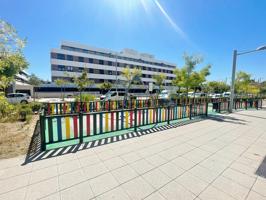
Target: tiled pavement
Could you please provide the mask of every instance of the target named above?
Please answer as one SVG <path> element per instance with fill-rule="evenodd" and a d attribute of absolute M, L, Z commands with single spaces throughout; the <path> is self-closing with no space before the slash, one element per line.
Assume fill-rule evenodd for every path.
<path fill-rule="evenodd" d="M 180 200 L 188 200 L 192 199 L 199 200 L 261 200 L 266 199 L 266 179 L 262 176 L 266 174 L 266 152 L 266 110 L 258 111 L 243 111 L 224 116 L 222 120 L 209 119 L 184 126 L 153 133 L 106 145 L 36 162 L 21 166 L 25 158 L 21 157 L 0 161 L 0 199 L 49 199 L 53 200 L 60 199 L 93 199 L 102 200 L 119 199 L 123 200 L 132 199 L 163 200 L 167 199 Z"/>

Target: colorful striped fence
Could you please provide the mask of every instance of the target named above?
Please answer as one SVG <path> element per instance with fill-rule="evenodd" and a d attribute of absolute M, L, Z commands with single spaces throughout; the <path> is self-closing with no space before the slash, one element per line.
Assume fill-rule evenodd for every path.
<path fill-rule="evenodd" d="M 51 115 L 41 115 L 40 118 L 41 124 L 42 146 L 45 150 L 46 145 L 61 142 L 72 140 L 78 140 L 82 142 L 83 138 L 116 131 L 128 129 L 136 131 L 138 127 L 166 122 L 170 124 L 170 121 L 186 118 L 190 118 L 203 115 L 207 115 L 207 103 L 203 104 L 185 105 L 180 105 L 164 107 L 141 108 L 105 111 L 88 113 L 71 114 Z"/>
<path fill-rule="evenodd" d="M 125 101 L 121 100 L 117 101 L 113 100 L 107 101 L 102 101 L 80 102 L 66 102 L 50 103 L 46 103 L 44 107 L 45 107 L 45 114 L 48 115 L 71 114 L 74 114 L 80 112 L 80 111 L 85 112 L 97 112 L 102 111 L 119 110 L 123 109 L 146 108 L 163 106 L 167 106 L 169 102 L 165 100 L 157 99 L 148 99 L 146 100 L 129 100 Z M 171 100 L 171 103 L 175 105 L 192 104 L 205 103 L 210 101 L 210 99 L 204 98 L 194 98 L 196 99 L 188 98 L 181 98 L 177 99 Z"/>

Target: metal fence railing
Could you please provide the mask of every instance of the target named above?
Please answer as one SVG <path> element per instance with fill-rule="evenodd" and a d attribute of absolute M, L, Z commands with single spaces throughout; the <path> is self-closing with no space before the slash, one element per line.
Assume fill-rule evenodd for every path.
<path fill-rule="evenodd" d="M 211 105 L 213 110 L 218 113 L 228 111 L 229 107 L 229 99 L 223 99 L 203 99 L 189 102 L 189 104 L 181 104 L 177 101 L 170 103 L 164 104 L 164 102 L 152 101 L 129 101 L 120 107 L 119 102 L 105 102 L 105 104 L 97 105 L 99 102 L 66 103 L 54 104 L 47 104 L 45 109 L 40 116 L 41 144 L 43 150 L 45 150 L 47 145 L 57 143 L 73 140 L 77 140 L 77 142 L 82 143 L 84 138 L 128 129 L 132 129 L 132 131 L 137 131 L 138 127 L 166 122 L 170 124 L 171 121 L 178 120 L 186 118 L 191 119 L 200 116 L 207 116 L 208 114 L 209 105 Z M 253 108 L 258 109 L 262 107 L 262 99 L 255 98 L 257 99 L 236 99 L 234 102 L 234 109 L 246 109 Z M 101 106 L 102 110 L 98 107 Z"/>
<path fill-rule="evenodd" d="M 196 104 L 170 106 L 140 108 L 116 110 L 84 113 L 83 112 L 72 114 L 46 115 L 40 115 L 41 132 L 42 140 L 42 149 L 45 149 L 46 145 L 61 142 L 72 140 L 77 140 L 81 143 L 83 142 L 83 138 L 127 129 L 131 129 L 137 132 L 137 128 L 142 126 L 166 122 L 170 125 L 170 121 L 186 118 L 189 118 L 206 115 L 208 110 L 207 103 L 200 103 Z"/>

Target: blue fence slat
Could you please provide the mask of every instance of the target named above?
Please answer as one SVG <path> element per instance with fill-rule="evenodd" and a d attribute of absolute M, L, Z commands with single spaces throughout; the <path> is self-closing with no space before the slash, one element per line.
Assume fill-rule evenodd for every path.
<path fill-rule="evenodd" d="M 62 126 L 61 117 L 56 117 L 57 121 L 57 127 L 58 141 L 62 141 Z"/>

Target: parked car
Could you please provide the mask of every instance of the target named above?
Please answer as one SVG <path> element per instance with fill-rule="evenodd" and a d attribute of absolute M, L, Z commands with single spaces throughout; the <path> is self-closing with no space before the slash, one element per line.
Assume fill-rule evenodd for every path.
<path fill-rule="evenodd" d="M 111 100 L 113 96 L 114 98 L 116 96 L 116 92 L 114 91 L 110 91 L 108 92 L 104 95 L 102 95 L 100 96 L 100 100 Z"/>
<path fill-rule="evenodd" d="M 222 94 L 216 93 L 217 94 L 213 94 L 212 98 L 221 98 L 222 96 Z"/>
<path fill-rule="evenodd" d="M 27 94 L 23 93 L 11 93 L 7 95 L 7 98 L 8 102 L 13 104 L 20 103 L 24 103 L 26 104 L 32 102 L 32 101 L 31 97 Z"/>
<path fill-rule="evenodd" d="M 170 92 L 167 90 L 162 90 L 160 94 L 158 95 L 158 99 L 169 99 L 170 97 Z"/>
<path fill-rule="evenodd" d="M 231 93 L 232 92 L 224 92 L 223 95 L 223 97 L 230 97 Z"/>

